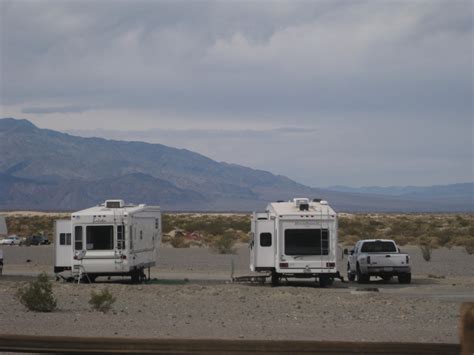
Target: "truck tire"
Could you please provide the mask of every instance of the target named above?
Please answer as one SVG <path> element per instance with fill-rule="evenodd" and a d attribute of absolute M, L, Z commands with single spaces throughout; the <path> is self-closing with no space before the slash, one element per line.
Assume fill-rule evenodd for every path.
<path fill-rule="evenodd" d="M 347 267 L 347 276 L 349 281 L 355 281 L 356 277 L 356 275 L 355 274 L 351 272 L 350 268 L 350 264 L 348 262 Z"/>
<path fill-rule="evenodd" d="M 357 265 L 357 282 L 360 283 L 368 283 L 370 280 L 370 276 L 365 274 L 361 272 L 359 265 Z"/>
<path fill-rule="evenodd" d="M 403 274 L 399 274 L 398 277 L 399 283 L 404 284 L 410 284 L 411 282 L 411 273 L 407 273 Z"/>
<path fill-rule="evenodd" d="M 275 270 L 272 270 L 271 277 L 271 283 L 272 287 L 274 287 L 279 286 L 280 276 Z"/>

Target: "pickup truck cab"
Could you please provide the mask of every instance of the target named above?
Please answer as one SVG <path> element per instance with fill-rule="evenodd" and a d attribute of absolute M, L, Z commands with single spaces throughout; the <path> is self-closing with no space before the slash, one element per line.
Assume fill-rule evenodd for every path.
<path fill-rule="evenodd" d="M 370 282 L 370 276 L 377 276 L 382 278 L 386 281 L 391 280 L 393 276 L 397 276 L 399 283 L 411 283 L 411 274 L 410 259 L 408 254 L 401 253 L 394 240 L 370 239 L 358 241 L 353 249 L 348 253 L 346 248 L 343 253 L 349 254 L 347 267 L 348 279 L 353 282 L 357 277 L 357 282 L 362 283 Z"/>

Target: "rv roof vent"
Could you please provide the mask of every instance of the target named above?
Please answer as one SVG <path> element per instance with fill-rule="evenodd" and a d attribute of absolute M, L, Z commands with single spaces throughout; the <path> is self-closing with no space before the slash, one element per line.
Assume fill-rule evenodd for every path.
<path fill-rule="evenodd" d="M 328 202 L 325 200 L 321 200 L 320 203 L 322 205 L 328 205 Z"/>
<path fill-rule="evenodd" d="M 311 201 L 314 202 L 318 203 L 322 201 L 323 200 L 319 198 L 315 198 Z"/>
<path fill-rule="evenodd" d="M 108 208 L 123 208 L 125 204 L 123 200 L 106 200 L 105 203 L 105 207 Z"/>

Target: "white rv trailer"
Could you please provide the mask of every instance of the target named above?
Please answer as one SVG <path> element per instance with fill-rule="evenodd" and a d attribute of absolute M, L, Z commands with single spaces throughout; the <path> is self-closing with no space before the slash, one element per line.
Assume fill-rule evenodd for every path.
<path fill-rule="evenodd" d="M 328 205 L 327 201 L 316 199 L 311 201 L 307 198 L 295 198 L 291 201 L 285 202 L 274 202 L 269 204 L 263 213 L 253 213 L 251 225 L 250 260 L 250 271 L 265 272 L 271 272 L 271 280 L 273 285 L 278 285 L 281 277 L 317 278 L 321 286 L 325 286 L 331 283 L 334 278 L 340 278 L 337 268 L 337 216 L 335 211 Z"/>
<path fill-rule="evenodd" d="M 130 275 L 134 283 L 144 276 L 144 269 L 155 265 L 157 250 L 161 241 L 161 214 L 159 206 L 135 205 L 125 205 L 124 200 L 108 200 L 103 204 L 73 213 L 70 220 L 56 220 L 55 243 L 55 273 L 70 271 L 70 277 L 77 278 L 86 274 L 88 279 L 92 281 L 99 276 L 109 276 Z"/>

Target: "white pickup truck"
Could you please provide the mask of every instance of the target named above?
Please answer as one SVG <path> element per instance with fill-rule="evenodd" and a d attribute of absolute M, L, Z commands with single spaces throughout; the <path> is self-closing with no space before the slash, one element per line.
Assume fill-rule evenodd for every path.
<path fill-rule="evenodd" d="M 347 267 L 348 279 L 353 282 L 357 278 L 357 282 L 362 283 L 370 282 L 370 276 L 377 276 L 382 278 L 386 281 L 391 280 L 393 276 L 397 276 L 399 283 L 411 283 L 411 274 L 410 259 L 408 255 L 401 253 L 395 242 L 391 240 L 376 239 L 359 240 L 352 251 L 348 252 L 346 248 L 343 253 L 349 254 Z"/>

